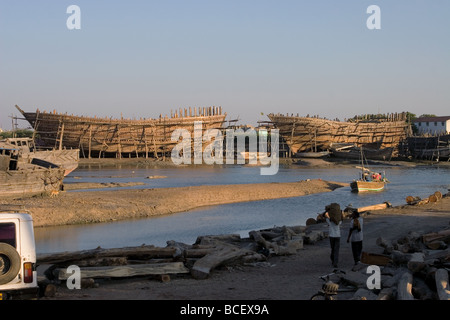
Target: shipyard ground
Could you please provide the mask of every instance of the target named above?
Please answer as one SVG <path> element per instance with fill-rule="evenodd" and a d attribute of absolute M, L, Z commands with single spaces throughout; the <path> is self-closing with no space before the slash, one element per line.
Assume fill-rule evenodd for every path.
<path fill-rule="evenodd" d="M 265 263 L 227 268 L 219 268 L 214 270 L 207 280 L 195 280 L 188 275 L 172 276 L 170 281 L 164 282 L 143 277 L 131 278 L 123 280 L 104 280 L 98 282 L 98 287 L 75 290 L 70 290 L 60 285 L 54 296 L 40 299 L 45 300 L 180 300 L 184 301 L 207 300 L 234 300 L 248 303 L 263 300 L 308 300 L 323 284 L 319 277 L 332 271 L 332 267 L 329 258 L 330 251 L 328 238 L 313 245 L 306 245 L 294 255 L 270 257 Z M 413 230 L 419 232 L 429 232 L 449 227 L 450 217 L 450 197 L 445 197 L 441 201 L 421 206 L 404 206 L 373 212 L 365 217 L 364 224 L 365 228 L 363 250 L 380 254 L 383 249 L 376 245 L 376 239 L 381 236 L 389 240 L 395 240 Z M 16 203 L 24 204 L 35 212 L 44 211 L 52 207 L 53 213 L 48 216 L 36 214 L 34 218 L 39 225 L 63 224 L 61 212 L 66 216 L 67 206 L 87 208 L 97 201 L 104 201 L 105 195 L 117 192 L 109 191 L 101 191 L 88 199 L 85 192 L 63 193 L 54 198 L 18 199 Z M 318 187 L 322 188 L 320 192 L 330 191 L 339 186 L 339 183 L 316 180 L 297 184 L 299 187 L 296 192 L 300 195 L 319 190 Z M 339 267 L 350 274 L 353 264 L 350 245 L 342 238 Z M 321 166 L 330 164 L 317 160 L 305 160 L 301 165 Z M 106 202 L 103 207 L 112 212 L 118 211 L 115 204 Z M 126 197 L 129 201 L 129 207 L 135 207 L 136 203 L 141 197 L 134 199 Z M 82 217 L 77 223 L 97 222 Z M 342 229 L 345 238 L 349 223 L 347 220 Z M 151 304 L 150 308 L 158 308 L 157 304 Z M 183 195 L 172 192 L 172 197 Z M 418 165 L 407 162 L 401 165 Z M 251 195 L 258 196 L 258 192 L 254 191 Z M 106 219 L 113 220 L 114 214 Z M 88 165 L 100 165 L 93 162 Z M 292 190 L 292 185 L 286 187 Z M 78 194 L 72 198 L 71 194 Z M 280 193 L 285 192 L 279 188 Z M 139 211 L 138 206 L 135 212 Z"/>
<path fill-rule="evenodd" d="M 244 302 L 257 302 L 261 300 L 308 300 L 323 284 L 319 277 L 332 271 L 329 257 L 330 251 L 328 239 L 324 239 L 313 245 L 306 245 L 294 255 L 270 257 L 266 263 L 249 266 L 242 266 L 230 268 L 219 268 L 213 271 L 208 279 L 202 280 L 196 280 L 187 275 L 183 276 L 172 276 L 170 282 L 161 282 L 154 279 L 142 278 L 132 278 L 124 280 L 107 280 L 100 282 L 98 287 L 78 290 L 69 290 L 63 286 L 59 287 L 54 297 L 41 299 L 50 300 L 183 300 L 191 301 L 196 300 L 234 300 Z M 364 239 L 363 250 L 374 253 L 382 253 L 383 249 L 376 245 L 376 239 L 381 236 L 389 240 L 396 240 L 414 230 L 421 233 L 425 233 L 440 230 L 449 227 L 450 217 L 450 197 L 445 197 L 440 202 L 421 206 L 406 206 L 373 212 L 364 218 Z M 348 273 L 352 272 L 353 263 L 350 245 L 344 241 L 349 225 L 347 220 L 342 228 L 343 236 L 341 243 L 340 260 L 339 267 Z M 151 306 L 158 308 L 157 304 Z"/>

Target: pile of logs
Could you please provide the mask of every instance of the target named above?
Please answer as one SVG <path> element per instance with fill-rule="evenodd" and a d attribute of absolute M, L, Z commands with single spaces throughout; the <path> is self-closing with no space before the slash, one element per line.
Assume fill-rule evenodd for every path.
<path fill-rule="evenodd" d="M 436 191 L 435 193 L 426 198 L 422 199 L 420 197 L 416 196 L 417 197 L 411 196 L 407 196 L 406 199 L 406 203 L 409 205 L 422 205 L 430 203 L 434 203 L 439 201 L 441 200 L 443 196 L 441 192 L 440 191 Z"/>
<path fill-rule="evenodd" d="M 364 252 L 361 261 L 362 268 L 360 273 L 354 273 L 340 276 L 340 280 L 360 288 L 358 292 L 360 297 L 383 300 L 450 300 L 449 274 L 450 266 L 450 249 L 448 245 L 450 241 L 450 229 L 444 229 L 438 232 L 423 234 L 412 232 L 397 241 L 388 241 L 383 238 L 377 238 L 377 245 L 383 248 L 383 253 L 379 254 Z M 368 276 L 364 267 L 370 265 L 379 265 L 381 272 L 381 288 L 374 290 L 367 290 L 367 282 Z"/>
<path fill-rule="evenodd" d="M 47 254 L 41 254 L 37 256 L 37 265 L 44 276 L 39 277 L 39 283 L 44 295 L 50 296 L 56 292 L 56 286 L 63 284 L 69 280 L 74 271 L 69 266 L 79 266 L 81 281 L 81 287 L 87 287 L 99 284 L 95 279 L 104 279 L 143 276 L 158 279 L 163 282 L 170 281 L 170 276 L 188 276 L 198 279 L 207 279 L 215 268 L 258 263 L 262 261 L 267 261 L 268 257 L 275 255 L 291 255 L 302 249 L 304 243 L 312 244 L 327 236 L 322 231 L 308 230 L 303 226 L 284 226 L 256 231 L 251 231 L 248 238 L 243 238 L 239 235 L 234 234 L 207 236 L 199 236 L 193 245 L 172 241 L 167 241 L 167 247 L 158 247 L 151 245 L 109 249 L 99 248 L 88 250 Z"/>

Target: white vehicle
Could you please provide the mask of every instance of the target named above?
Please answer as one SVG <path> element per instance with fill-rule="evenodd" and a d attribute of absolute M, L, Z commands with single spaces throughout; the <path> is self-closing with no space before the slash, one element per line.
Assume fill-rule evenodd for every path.
<path fill-rule="evenodd" d="M 0 207 L 0 300 L 21 299 L 28 299 L 37 298 L 39 289 L 37 282 L 36 263 L 36 252 L 32 217 L 23 210 L 8 210 Z"/>

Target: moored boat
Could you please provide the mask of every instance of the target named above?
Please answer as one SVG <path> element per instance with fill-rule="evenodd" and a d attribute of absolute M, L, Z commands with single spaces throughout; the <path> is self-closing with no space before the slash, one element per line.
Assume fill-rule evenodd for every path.
<path fill-rule="evenodd" d="M 361 147 L 360 152 L 361 166 L 356 167 L 361 170 L 359 178 L 355 180 L 350 183 L 351 191 L 354 192 L 365 192 L 380 191 L 384 190 L 386 185 L 387 179 L 380 174 L 382 173 L 375 172 L 371 170 L 364 166 L 364 154 Z"/>
<path fill-rule="evenodd" d="M 310 152 L 298 152 L 294 155 L 298 158 L 322 158 L 326 157 L 330 155 L 330 151 L 319 151 L 315 152 L 314 151 Z"/>
<path fill-rule="evenodd" d="M 385 186 L 385 182 L 383 181 L 368 181 L 356 180 L 352 182 L 351 182 L 350 186 L 353 192 L 363 192 L 376 191 L 380 191 L 384 190 Z"/>
<path fill-rule="evenodd" d="M 32 138 L 8 138 L 0 142 L 2 145 L 9 144 L 11 147 L 19 149 L 20 155 L 18 161 L 20 166 L 21 163 L 33 163 L 35 164 L 39 162 L 42 166 L 50 167 L 50 164 L 54 164 L 65 169 L 65 177 L 78 167 L 79 159 L 79 149 L 42 149 L 37 147 Z"/>
<path fill-rule="evenodd" d="M 381 160 L 386 161 L 391 160 L 394 149 L 393 147 L 383 148 L 378 149 L 376 148 L 362 147 L 358 147 L 352 144 L 345 144 L 333 143 L 330 147 L 331 155 L 338 158 L 349 160 L 360 159 L 360 148 L 362 148 L 366 159 L 375 160 Z"/>
<path fill-rule="evenodd" d="M 54 165 L 49 167 L 44 167 L 36 164 L 22 163 L 19 166 L 18 157 L 18 149 L 15 149 L 0 147 L 0 197 L 17 196 L 25 196 L 39 194 L 57 194 L 63 187 L 64 169 Z"/>

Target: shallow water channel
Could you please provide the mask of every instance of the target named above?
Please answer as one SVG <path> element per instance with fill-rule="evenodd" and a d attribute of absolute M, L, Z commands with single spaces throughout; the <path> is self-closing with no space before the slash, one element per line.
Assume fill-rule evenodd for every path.
<path fill-rule="evenodd" d="M 44 253 L 92 249 L 98 247 L 109 248 L 150 244 L 163 247 L 169 239 L 190 244 L 194 243 L 199 235 L 235 233 L 247 238 L 249 231 L 284 225 L 304 225 L 307 219 L 311 217 L 315 218 L 323 209 L 327 203 L 338 202 L 343 208 L 348 205 L 361 206 L 382 203 L 387 201 L 394 205 L 404 204 L 408 195 L 426 197 L 437 191 L 447 193 L 450 186 L 450 168 L 437 166 L 419 167 L 387 166 L 371 166 L 372 169 L 385 173 L 390 182 L 385 191 L 368 194 L 358 194 L 350 192 L 350 187 L 346 187 L 330 192 L 298 197 L 230 204 L 201 208 L 187 212 L 150 218 L 84 225 L 35 228 L 37 252 Z M 79 168 L 65 178 L 65 183 L 86 182 L 145 182 L 144 186 L 136 186 L 130 188 L 158 188 L 203 185 L 280 182 L 290 182 L 309 179 L 319 179 L 344 182 L 350 182 L 358 176 L 358 170 L 350 167 L 312 168 L 301 166 L 281 166 L 277 174 L 272 176 L 261 176 L 258 166 L 222 166 L 178 167 L 161 169 L 134 167 L 110 168 L 106 169 L 92 168 Z M 148 179 L 149 176 L 163 176 L 166 178 Z"/>

